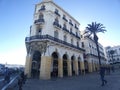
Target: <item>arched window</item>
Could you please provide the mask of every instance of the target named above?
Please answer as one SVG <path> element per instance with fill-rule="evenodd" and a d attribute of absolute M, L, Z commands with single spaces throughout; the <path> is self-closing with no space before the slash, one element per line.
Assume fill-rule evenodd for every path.
<path fill-rule="evenodd" d="M 59 37 L 59 34 L 57 30 L 55 31 L 54 32 L 54 37 L 57 38 Z"/>

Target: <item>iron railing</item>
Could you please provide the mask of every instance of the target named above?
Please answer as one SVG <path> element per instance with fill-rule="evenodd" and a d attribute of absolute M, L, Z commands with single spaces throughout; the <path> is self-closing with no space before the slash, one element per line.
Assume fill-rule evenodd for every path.
<path fill-rule="evenodd" d="M 25 38 L 25 42 L 29 42 L 33 40 L 40 39 L 40 40 L 47 39 L 54 41 L 58 43 L 63 44 L 70 47 L 80 50 L 85 51 L 84 49 L 69 43 L 54 37 L 53 37 L 49 35 L 34 35 L 36 36 L 27 37 Z"/>

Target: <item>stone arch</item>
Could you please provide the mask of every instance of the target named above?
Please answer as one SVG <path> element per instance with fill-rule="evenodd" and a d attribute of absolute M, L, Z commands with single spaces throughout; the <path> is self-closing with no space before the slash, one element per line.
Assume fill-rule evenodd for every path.
<path fill-rule="evenodd" d="M 57 77 L 58 75 L 58 59 L 59 57 L 57 52 L 53 52 L 52 55 L 52 68 L 53 66 L 51 74 L 52 77 Z"/>
<path fill-rule="evenodd" d="M 65 54 L 63 56 L 63 76 L 67 76 L 68 74 L 68 63 L 67 65 L 68 56 L 69 55 Z"/>
<path fill-rule="evenodd" d="M 31 71 L 31 77 L 34 78 L 39 78 L 40 71 L 41 61 L 41 52 L 36 50 L 36 51 L 33 52 L 32 60 Z"/>

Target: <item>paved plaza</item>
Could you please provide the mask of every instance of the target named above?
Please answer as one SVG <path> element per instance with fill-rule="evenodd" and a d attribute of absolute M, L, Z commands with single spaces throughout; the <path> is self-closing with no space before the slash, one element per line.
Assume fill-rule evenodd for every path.
<path fill-rule="evenodd" d="M 49 80 L 45 80 L 29 79 L 27 80 L 25 85 L 23 86 L 23 90 L 120 90 L 120 70 L 118 70 L 114 72 L 113 71 L 110 75 L 106 75 L 105 78 L 108 82 L 105 86 L 101 86 L 101 82 L 99 74 L 95 72 L 93 73 L 91 73 L 84 75 L 69 77 L 59 78 L 54 79 L 56 78 Z"/>

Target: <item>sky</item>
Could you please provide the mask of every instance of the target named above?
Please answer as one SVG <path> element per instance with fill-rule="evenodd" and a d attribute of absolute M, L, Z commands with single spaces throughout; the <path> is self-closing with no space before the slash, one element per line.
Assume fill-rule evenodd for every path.
<path fill-rule="evenodd" d="M 43 1 L 41 0 L 0 0 L 0 63 L 7 64 L 18 64 L 25 65 L 26 54 L 25 39 L 29 34 L 29 29 L 31 24 L 32 26 L 33 22 L 33 15 L 36 2 L 37 3 Z M 107 32 L 98 34 L 99 40 L 99 41 L 104 47 L 109 46 L 113 46 L 120 45 L 120 38 L 119 40 L 120 32 L 120 0 L 53 0 L 55 3 L 61 7 L 77 20 L 80 24 L 80 30 L 84 30 L 86 26 L 92 22 L 102 23 L 106 28 Z"/>

